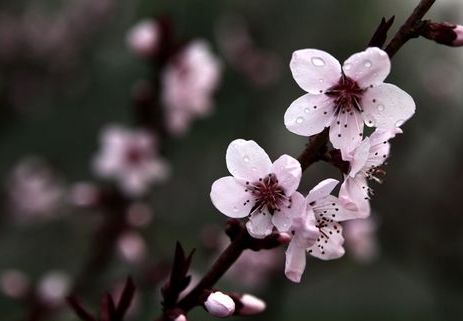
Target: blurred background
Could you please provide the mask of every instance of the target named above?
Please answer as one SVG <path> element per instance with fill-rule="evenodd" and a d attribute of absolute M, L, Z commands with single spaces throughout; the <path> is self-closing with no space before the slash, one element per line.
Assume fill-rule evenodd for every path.
<path fill-rule="evenodd" d="M 164 160 L 166 178 L 152 183 L 143 197 L 115 197 L 124 204 L 116 208 L 124 218 L 113 234 L 115 252 L 87 274 L 87 287 L 78 292 L 91 309 L 96 311 L 101 293 L 115 291 L 128 274 L 133 275 L 140 290 L 128 320 L 151 320 L 160 312 L 159 289 L 178 239 L 187 250 L 197 248 L 193 265 L 194 274 L 200 276 L 226 242 L 221 231 L 226 218 L 215 210 L 208 197 L 212 181 L 226 175 L 225 149 L 234 138 L 254 139 L 274 158 L 284 153 L 297 157 L 307 140 L 285 130 L 282 117 L 288 105 L 303 92 L 292 79 L 288 66 L 292 51 L 303 48 L 320 48 L 342 60 L 365 47 L 382 17 L 396 15 L 394 33 L 418 1 L 315 0 L 282 2 L 277 0 L 231 1 L 185 0 L 169 1 L 129 0 L 2 0 L 0 6 L 0 308 L 3 320 L 32 320 L 44 305 L 55 311 L 35 320 L 78 320 L 62 303 L 95 249 L 94 236 L 111 218 L 111 209 L 94 201 L 100 187 L 111 188 L 111 179 L 100 178 L 92 163 L 101 148 L 102 131 L 112 124 L 134 129 L 140 122 L 135 109 L 141 90 L 140 79 L 149 81 L 148 92 L 158 97 L 160 73 L 166 62 L 153 63 L 153 57 L 167 57 L 142 45 L 149 35 L 128 36 L 134 25 L 151 18 L 168 17 L 170 36 L 179 44 L 166 56 L 180 60 L 183 48 L 196 39 L 204 39 L 214 60 L 215 75 L 208 86 L 210 97 L 207 111 L 189 115 L 188 128 L 161 134 L 156 154 Z M 374 186 L 373 219 L 362 226 L 349 227 L 355 236 L 346 240 L 347 255 L 337 261 L 325 262 L 310 258 L 302 284 L 294 285 L 284 278 L 284 253 L 279 251 L 256 258 L 248 255 L 220 284 L 220 289 L 250 292 L 268 301 L 268 311 L 257 320 L 440 320 L 461 320 L 463 296 L 463 220 L 461 200 L 463 169 L 463 49 L 445 47 L 420 39 L 408 42 L 394 58 L 392 72 L 388 79 L 415 97 L 417 115 L 404 125 L 404 134 L 393 140 L 384 184 Z M 456 0 L 438 0 L 427 17 L 436 20 L 463 24 L 463 2 Z M 338 172 L 321 162 L 304 173 L 301 191 L 306 192 L 323 177 L 341 178 Z M 199 308 L 190 315 L 189 320 L 213 319 Z"/>

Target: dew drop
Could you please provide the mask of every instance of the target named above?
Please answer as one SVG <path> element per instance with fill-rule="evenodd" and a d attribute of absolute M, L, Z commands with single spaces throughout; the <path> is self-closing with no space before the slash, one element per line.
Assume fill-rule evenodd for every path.
<path fill-rule="evenodd" d="M 296 123 L 301 124 L 304 120 L 304 118 L 303 117 L 299 117 L 296 119 Z"/>
<path fill-rule="evenodd" d="M 321 83 L 324 83 L 324 79 L 319 79 L 320 84 Z"/>
<path fill-rule="evenodd" d="M 405 121 L 403 120 L 398 120 L 395 124 L 396 127 L 399 127 L 403 125 Z"/>
<path fill-rule="evenodd" d="M 248 163 L 250 160 L 248 156 L 244 156 L 243 159 L 244 162 Z"/>
<path fill-rule="evenodd" d="M 384 111 L 385 107 L 384 105 L 380 104 L 377 106 L 378 111 Z"/>
<path fill-rule="evenodd" d="M 372 66 L 372 62 L 370 60 L 366 60 L 364 63 L 364 65 L 366 68 L 370 68 Z"/>
<path fill-rule="evenodd" d="M 311 60 L 313 65 L 319 67 L 325 66 L 325 62 L 322 58 L 318 57 L 313 57 Z"/>
<path fill-rule="evenodd" d="M 304 109 L 305 113 L 309 113 L 310 111 L 310 107 L 309 109 L 308 107 Z"/>

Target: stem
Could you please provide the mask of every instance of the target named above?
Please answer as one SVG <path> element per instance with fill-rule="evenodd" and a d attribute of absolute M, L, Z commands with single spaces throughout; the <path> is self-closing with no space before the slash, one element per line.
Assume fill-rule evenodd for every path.
<path fill-rule="evenodd" d="M 419 36 L 418 30 L 422 24 L 421 20 L 424 16 L 429 10 L 436 0 L 421 0 L 415 9 L 406 21 L 400 28 L 393 38 L 387 46 L 385 50 L 388 54 L 391 59 L 403 45 L 410 39 L 415 38 Z"/>
<path fill-rule="evenodd" d="M 321 160 L 326 151 L 329 138 L 329 129 L 325 128 L 322 132 L 309 138 L 309 142 L 304 150 L 298 158 L 302 168 L 302 171 L 304 171 L 314 163 Z"/>
<path fill-rule="evenodd" d="M 209 289 L 215 285 L 226 272 L 236 261 L 247 247 L 250 236 L 245 230 L 240 232 L 239 236 L 232 241 L 215 262 L 209 271 L 190 293 L 183 298 L 178 304 L 181 309 L 186 312 L 190 310 L 198 304 L 198 299 L 205 289 Z"/>

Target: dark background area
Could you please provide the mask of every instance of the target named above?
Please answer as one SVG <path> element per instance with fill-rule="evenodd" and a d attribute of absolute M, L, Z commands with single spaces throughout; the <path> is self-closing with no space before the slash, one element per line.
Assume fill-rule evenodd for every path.
<path fill-rule="evenodd" d="M 303 48 L 318 48 L 328 51 L 341 61 L 364 48 L 382 17 L 397 16 L 393 32 L 414 8 L 416 1 L 370 1 L 350 0 L 278 1 L 274 0 L 234 1 L 184 0 L 170 1 L 105 1 L 111 4 L 101 15 L 90 12 L 81 35 L 37 57 L 29 53 L 0 59 L 0 177 L 4 188 L 13 167 L 26 156 L 35 155 L 47 160 L 60 175 L 66 186 L 78 181 L 93 180 L 90 162 L 98 147 L 98 136 L 102 127 L 111 123 L 132 124 L 130 89 L 135 82 L 149 73 L 146 63 L 129 52 L 125 45 L 126 31 L 141 18 L 168 14 L 174 22 L 177 35 L 185 39 L 204 38 L 211 42 L 216 53 L 222 57 L 217 38 L 217 26 L 228 15 L 237 15 L 246 21 L 257 45 L 275 53 L 282 62 L 280 77 L 272 84 L 264 87 L 254 86 L 222 58 L 224 69 L 222 83 L 216 95 L 214 113 L 209 117 L 195 122 L 185 137 L 169 139 L 166 146 L 173 173 L 169 181 L 152 189 L 150 200 L 154 215 L 153 223 L 141 232 L 148 247 L 148 254 L 153 261 L 171 257 L 175 241 L 180 240 L 187 249 L 199 248 L 193 267 L 201 275 L 210 261 L 209 255 L 201 248 L 199 235 L 205 225 L 225 223 L 225 217 L 216 211 L 209 199 L 210 186 L 214 180 L 227 174 L 224 156 L 229 142 L 236 138 L 254 139 L 274 158 L 284 153 L 297 157 L 307 139 L 286 131 L 283 122 L 283 114 L 290 103 L 303 93 L 292 79 L 288 66 L 292 51 Z M 347 254 L 338 261 L 324 262 L 310 258 L 302 284 L 294 285 L 284 279 L 282 255 L 280 271 L 266 286 L 252 291 L 269 302 L 269 310 L 260 320 L 411 320 L 460 320 L 463 300 L 463 224 L 461 186 L 463 173 L 463 49 L 444 47 L 419 38 L 408 42 L 394 58 L 392 71 L 387 81 L 396 84 L 414 97 L 417 105 L 416 115 L 403 127 L 404 133 L 394 140 L 384 184 L 374 186 L 373 212 L 378 222 L 379 258 L 367 264 L 361 264 Z M 59 269 L 75 275 L 87 252 L 92 233 L 98 221 L 93 214 L 62 206 L 53 220 L 24 225 L 16 223 L 6 209 L 1 212 L 0 239 L 0 270 L 19 269 L 35 280 L 48 271 Z M 48 22 L 65 17 L 64 11 L 81 1 L 36 0 L 18 1 L 3 0 L 0 6 L 0 36 L 9 19 L 30 21 L 38 42 L 43 34 L 54 30 L 43 26 Z M 95 307 L 99 295 L 114 282 L 138 271 L 131 266 L 116 259 L 85 300 Z M 463 23 L 463 2 L 438 0 L 428 16 L 435 20 Z M 306 192 L 323 177 L 341 178 L 336 171 L 321 163 L 313 166 L 304 174 L 301 191 Z M 18 320 L 23 314 L 24 306 L 5 296 L 0 296 L 1 320 Z M 153 294 L 145 297 L 137 320 L 152 320 L 160 309 L 159 298 Z M 235 280 L 225 279 L 221 283 L 225 289 L 240 290 Z M 190 316 L 190 320 L 209 319 L 208 315 L 198 309 Z M 64 313 L 55 320 L 75 320 L 74 315 Z M 35 15 L 42 15 L 45 20 L 33 19 Z"/>

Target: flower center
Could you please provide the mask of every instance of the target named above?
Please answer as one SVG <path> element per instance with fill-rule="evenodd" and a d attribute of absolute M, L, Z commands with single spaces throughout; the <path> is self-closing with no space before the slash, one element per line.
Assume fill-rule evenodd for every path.
<path fill-rule="evenodd" d="M 142 149 L 135 146 L 131 146 L 126 150 L 126 154 L 125 156 L 127 164 L 136 165 L 142 162 L 146 155 L 145 151 Z"/>
<path fill-rule="evenodd" d="M 275 211 L 280 211 L 282 206 L 287 206 L 289 209 L 291 206 L 291 198 L 285 195 L 285 190 L 279 184 L 278 180 L 274 174 L 269 174 L 267 177 L 261 178 L 256 182 L 252 183 L 246 182 L 246 191 L 251 193 L 255 199 L 255 206 L 251 209 L 251 213 L 255 211 L 262 211 L 266 207 L 272 216 Z"/>
<path fill-rule="evenodd" d="M 349 113 L 355 110 L 361 112 L 363 111 L 360 105 L 360 101 L 363 94 L 364 90 L 360 88 L 356 81 L 344 75 L 342 75 L 337 84 L 327 90 L 325 94 L 330 97 L 333 98 L 335 106 L 335 114 L 344 113 L 348 112 Z"/>

